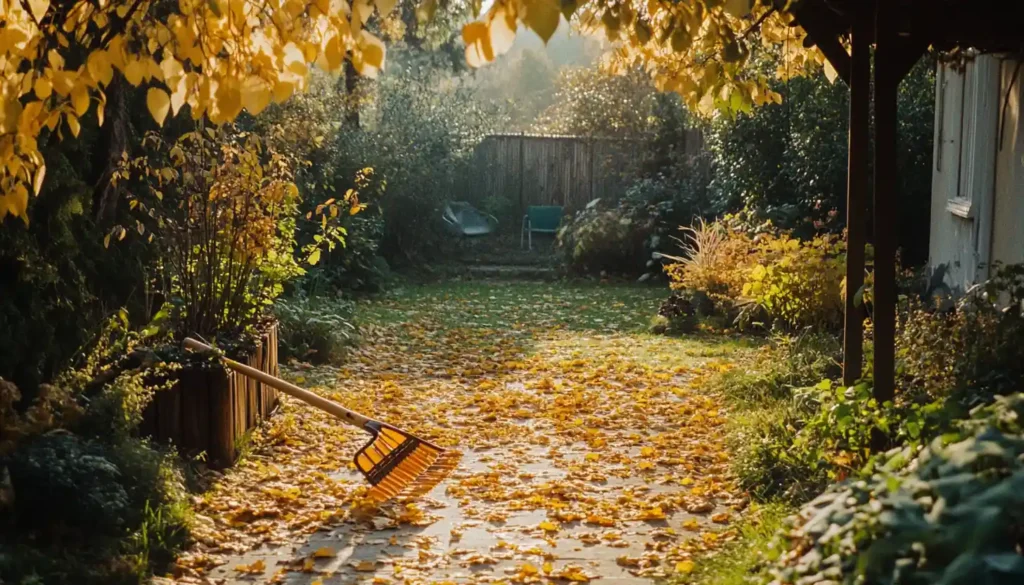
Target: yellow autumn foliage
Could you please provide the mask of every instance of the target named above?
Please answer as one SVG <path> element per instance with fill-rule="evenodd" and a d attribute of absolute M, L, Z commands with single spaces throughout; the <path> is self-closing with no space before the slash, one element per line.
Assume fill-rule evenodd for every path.
<path fill-rule="evenodd" d="M 97 121 L 103 124 L 107 90 L 117 73 L 133 86 L 147 86 L 147 108 L 158 125 L 187 105 L 193 119 L 204 117 L 217 124 L 231 121 L 244 109 L 256 114 L 272 102 L 278 103 L 305 89 L 311 66 L 337 72 L 347 57 L 361 74 L 373 76 L 384 66 L 385 50 L 383 43 L 364 28 L 375 9 L 383 16 L 394 7 L 394 0 L 343 0 L 182 0 L 168 4 L 149 0 L 52 3 L 48 0 L 4 1 L 0 15 L 0 62 L 4 67 L 0 93 L 0 220 L 9 213 L 25 218 L 30 188 L 38 194 L 46 168 L 37 141 L 45 128 L 59 136 L 80 134 L 81 119 L 95 106 Z"/>

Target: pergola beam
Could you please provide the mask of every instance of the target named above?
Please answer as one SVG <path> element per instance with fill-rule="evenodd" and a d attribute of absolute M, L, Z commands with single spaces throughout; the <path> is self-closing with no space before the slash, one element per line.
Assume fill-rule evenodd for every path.
<path fill-rule="evenodd" d="M 843 33 L 842 26 L 830 11 L 814 3 L 803 3 L 794 9 L 794 16 L 811 40 L 823 53 L 839 77 L 848 85 L 850 84 L 851 64 L 850 55 L 839 40 L 839 35 Z"/>

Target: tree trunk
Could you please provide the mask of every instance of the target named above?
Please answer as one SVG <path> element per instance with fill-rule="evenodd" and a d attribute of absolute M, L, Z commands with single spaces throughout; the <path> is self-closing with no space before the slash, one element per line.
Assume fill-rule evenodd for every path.
<path fill-rule="evenodd" d="M 356 96 L 359 76 L 350 60 L 345 60 L 344 65 L 344 87 L 347 98 L 346 103 L 346 113 L 345 120 L 347 125 L 352 128 L 359 128 L 360 124 L 359 113 L 359 105 Z"/>
<path fill-rule="evenodd" d="M 96 220 L 101 222 L 112 218 L 116 210 L 119 192 L 119 188 L 114 185 L 111 180 L 113 174 L 122 164 L 122 153 L 128 149 L 129 123 L 129 113 L 127 105 L 128 93 L 132 90 L 117 73 L 106 91 L 107 103 L 105 109 L 105 123 L 102 131 L 98 152 L 101 157 L 98 168 L 102 169 L 93 191 L 93 215 Z"/>

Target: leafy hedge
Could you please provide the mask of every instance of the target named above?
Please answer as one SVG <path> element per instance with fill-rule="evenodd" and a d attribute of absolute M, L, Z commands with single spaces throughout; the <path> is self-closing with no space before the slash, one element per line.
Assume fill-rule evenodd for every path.
<path fill-rule="evenodd" d="M 190 516 L 182 469 L 175 453 L 133 435 L 156 388 L 152 382 L 160 377 L 133 350 L 138 336 L 126 333 L 127 321 L 115 317 L 80 370 L 63 374 L 54 385 L 43 385 L 23 410 L 17 407 L 22 395 L 14 384 L 0 379 L 0 581 L 14 583 L 140 583 L 155 571 L 163 571 L 188 540 Z"/>
<path fill-rule="evenodd" d="M 275 303 L 274 312 L 280 323 L 280 345 L 281 357 L 287 359 L 291 358 L 316 363 L 324 363 L 340 356 L 345 349 L 355 343 L 356 329 L 354 322 L 354 304 L 341 298 L 321 297 L 309 297 L 300 294 L 292 298 L 281 298 Z"/>
<path fill-rule="evenodd" d="M 977 409 L 955 437 L 938 437 L 912 460 L 915 448 L 908 448 L 890 458 L 886 466 L 868 479 L 837 485 L 799 511 L 793 527 L 784 535 L 781 552 L 771 573 L 773 583 L 856 583 L 864 585 L 942 585 L 1008 584 L 1024 582 L 1024 467 L 1024 393 L 1000 398 L 991 406 Z"/>

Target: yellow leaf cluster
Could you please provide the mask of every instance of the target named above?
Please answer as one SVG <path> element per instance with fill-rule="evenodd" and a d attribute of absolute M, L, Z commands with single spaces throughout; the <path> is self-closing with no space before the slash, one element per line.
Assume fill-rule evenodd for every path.
<path fill-rule="evenodd" d="M 515 37 L 518 22 L 534 31 L 546 41 L 557 27 L 562 14 L 584 32 L 607 41 L 609 48 L 603 64 L 609 72 L 621 74 L 641 69 L 650 75 L 660 90 L 677 92 L 692 110 L 709 116 L 716 112 L 738 113 L 748 111 L 754 106 L 781 102 L 781 96 L 768 87 L 769 78 L 746 65 L 751 53 L 749 44 L 756 39 L 781 55 L 777 76 L 783 78 L 819 70 L 826 60 L 816 48 L 804 48 L 805 33 L 798 27 L 789 26 L 792 18 L 785 8 L 777 10 L 773 3 L 750 0 L 647 0 L 611 1 L 497 0 L 481 19 L 464 26 L 467 64 L 479 67 L 507 51 Z"/>
<path fill-rule="evenodd" d="M 9 214 L 25 218 L 30 186 L 37 194 L 42 187 L 44 173 L 38 138 L 45 129 L 61 137 L 66 131 L 77 137 L 84 118 L 94 104 L 98 124 L 103 125 L 106 92 L 117 74 L 133 86 L 147 87 L 146 106 L 158 125 L 187 105 L 193 118 L 205 117 L 217 124 L 231 121 L 244 109 L 256 115 L 273 102 L 282 102 L 306 87 L 311 65 L 337 72 L 347 56 L 360 74 L 372 76 L 384 68 L 385 45 L 365 28 L 375 8 L 382 17 L 395 8 L 394 0 L 267 0 L 183 0 L 162 4 L 152 0 L 95 2 L 82 0 L 51 4 L 50 0 L 5 3 L 0 31 L 0 67 L 4 67 L 0 90 L 0 219 Z"/>

